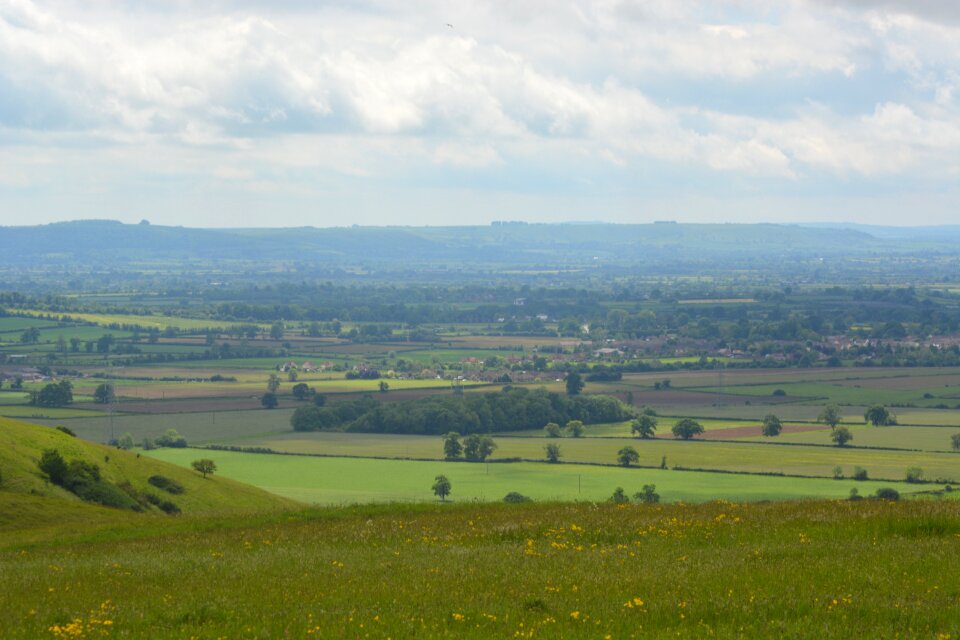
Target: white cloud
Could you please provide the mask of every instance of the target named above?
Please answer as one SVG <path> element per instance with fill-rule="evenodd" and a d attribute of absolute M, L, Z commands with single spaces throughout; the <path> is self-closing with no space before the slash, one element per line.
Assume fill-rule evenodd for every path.
<path fill-rule="evenodd" d="M 572 183 L 597 186 L 602 180 L 581 180 L 582 174 L 607 168 L 627 193 L 636 189 L 628 177 L 637 167 L 658 166 L 658 172 L 740 176 L 761 190 L 802 182 L 815 189 L 822 176 L 946 180 L 960 172 L 960 115 L 955 98 L 960 72 L 959 32 L 948 5 L 929 1 L 912 11 L 908 2 L 826 4 L 817 0 L 790 0 L 775 6 L 756 0 L 506 2 L 502 0 L 324 5 L 242 2 L 201 9 L 190 3 L 143 3 L 135 10 L 104 2 L 0 0 L 0 144 L 8 151 L 29 149 L 45 158 L 38 179 L 62 178 L 76 159 L 71 149 L 80 144 L 108 190 L 111 174 L 135 181 L 139 171 L 218 180 L 279 194 L 283 183 L 306 197 L 323 180 L 362 180 L 374 191 L 384 180 L 443 169 L 552 175 Z M 24 184 L 12 170 L 0 185 Z M 839 89 L 836 98 L 818 88 L 827 82 Z M 134 160 L 118 175 L 118 155 Z M 876 98 L 865 104 L 857 90 L 865 89 Z"/>

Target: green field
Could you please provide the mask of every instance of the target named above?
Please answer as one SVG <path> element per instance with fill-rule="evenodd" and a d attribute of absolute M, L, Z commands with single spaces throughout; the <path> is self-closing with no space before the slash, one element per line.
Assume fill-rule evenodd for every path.
<path fill-rule="evenodd" d="M 290 431 L 290 416 L 293 409 L 280 409 L 271 410 L 206 412 L 144 415 L 114 415 L 112 423 L 115 436 L 129 432 L 138 443 L 145 437 L 155 438 L 171 427 L 176 429 L 192 444 L 203 444 L 211 442 L 231 442 L 257 436 L 265 436 Z M 109 438 L 111 422 L 107 415 L 95 418 L 80 418 L 64 423 L 81 437 L 96 442 L 104 442 Z M 40 421 L 51 426 L 60 423 L 49 421 Z"/>
<path fill-rule="evenodd" d="M 57 322 L 34 318 L 8 317 L 0 317 L 0 334 L 11 332 L 18 334 L 23 331 L 32 327 L 39 329 L 59 326 Z M 4 341 L 19 340 L 19 335 L 11 336 L 0 336 Z"/>
<path fill-rule="evenodd" d="M 565 438 L 557 440 L 538 437 L 494 437 L 498 447 L 491 459 L 521 458 L 527 460 L 544 460 L 544 444 L 555 443 L 561 446 L 562 462 L 616 465 L 618 451 L 625 446 L 634 446 L 640 455 L 640 465 L 658 467 L 665 458 L 669 467 L 824 477 L 832 477 L 834 468 L 839 465 L 849 477 L 857 465 L 867 469 L 871 477 L 895 480 L 904 479 L 906 468 L 920 466 L 928 479 L 942 478 L 960 483 L 960 455 L 944 452 L 891 451 L 829 446 L 785 446 L 767 442 L 761 443 L 729 441 L 680 441 L 669 439 L 642 440 L 622 438 Z M 441 437 L 380 434 L 298 433 L 288 432 L 230 440 L 234 445 L 266 447 L 281 452 L 370 457 L 443 459 Z M 822 440 L 829 442 L 825 433 Z"/>
<path fill-rule="evenodd" d="M 49 420 L 66 419 L 80 419 L 106 415 L 101 412 L 68 407 L 62 408 L 41 407 L 37 406 L 0 404 L 0 416 L 15 418 L 30 419 L 45 419 Z"/>
<path fill-rule="evenodd" d="M 726 386 L 722 388 L 725 394 L 773 397 L 774 392 L 780 390 L 785 391 L 787 399 L 794 399 L 799 402 L 819 401 L 823 403 L 830 402 L 844 405 L 903 404 L 912 404 L 923 407 L 947 404 L 951 407 L 958 403 L 960 390 L 956 387 L 933 386 L 916 389 L 881 388 L 865 386 L 853 386 L 845 384 L 813 383 L 774 384 L 760 385 Z M 720 387 L 704 387 L 696 389 L 708 393 L 718 393 Z M 924 394 L 929 394 L 931 398 L 925 398 Z"/>
<path fill-rule="evenodd" d="M 948 427 L 898 426 L 883 427 L 860 426 L 848 427 L 854 437 L 850 445 L 857 446 L 906 448 L 930 451 L 952 452 L 951 436 L 960 432 L 960 426 Z M 782 434 L 779 438 L 782 442 L 823 444 L 830 433 L 829 428 L 821 431 Z M 960 469 L 960 454 L 956 462 Z M 755 441 L 761 438 L 748 438 Z"/>
<path fill-rule="evenodd" d="M 186 318 L 171 316 L 150 316 L 114 314 L 105 314 L 74 312 L 63 314 L 38 310 L 18 309 L 18 313 L 26 315 L 43 316 L 51 315 L 60 318 L 67 316 L 76 321 L 88 322 L 104 326 L 112 324 L 127 325 L 135 325 L 145 328 L 164 329 L 168 327 L 172 327 L 183 330 L 199 330 L 216 327 L 225 328 L 236 326 L 242 323 L 224 321 Z"/>
<path fill-rule="evenodd" d="M 303 502 L 327 504 L 431 500 L 430 485 L 437 474 L 446 474 L 453 484 L 455 500 L 500 500 L 507 492 L 516 491 L 538 500 L 605 500 L 618 485 L 632 494 L 646 484 L 655 484 L 664 501 L 702 502 L 717 499 L 746 501 L 824 497 L 839 498 L 847 496 L 853 486 L 865 495 L 888 483 L 840 481 L 825 479 L 806 479 L 664 470 L 576 465 L 551 465 L 544 463 L 504 463 L 482 464 L 271 455 L 230 452 L 165 449 L 145 452 L 152 457 L 185 466 L 201 455 L 215 460 L 221 475 Z M 910 485 L 902 485 L 900 490 L 910 490 Z"/>

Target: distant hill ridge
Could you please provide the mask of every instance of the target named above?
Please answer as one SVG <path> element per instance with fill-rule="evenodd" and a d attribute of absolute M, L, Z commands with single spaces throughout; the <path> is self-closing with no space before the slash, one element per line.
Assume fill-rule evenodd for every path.
<path fill-rule="evenodd" d="M 331 227 L 202 229 L 90 220 L 21 227 L 0 227 L 0 264 L 12 264 L 40 260 L 50 263 L 73 261 L 103 264 L 112 260 L 279 260 L 304 263 L 381 262 L 400 260 L 455 261 L 460 264 L 498 262 L 559 264 L 586 263 L 597 260 L 615 264 L 632 264 L 655 260 L 696 260 L 734 256 L 830 255 L 884 252 L 893 246 L 890 241 L 860 230 L 772 224 L 510 224 L 456 227 Z"/>

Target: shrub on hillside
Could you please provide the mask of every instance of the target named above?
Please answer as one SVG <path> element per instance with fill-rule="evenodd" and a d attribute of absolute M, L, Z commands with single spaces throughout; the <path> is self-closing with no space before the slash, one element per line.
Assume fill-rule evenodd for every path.
<path fill-rule="evenodd" d="M 531 502 L 532 499 L 517 492 L 510 492 L 502 499 L 506 503 L 522 503 Z"/>
<path fill-rule="evenodd" d="M 178 482 L 174 480 L 161 475 L 154 475 L 148 478 L 148 483 L 153 486 L 172 494 L 181 494 L 185 492 L 185 488 Z"/>
<path fill-rule="evenodd" d="M 57 450 L 45 450 L 37 466 L 54 483 L 73 493 L 84 500 L 112 507 L 141 510 L 140 504 L 120 488 L 102 479 L 98 465 L 81 460 L 71 460 L 68 464 Z"/>
<path fill-rule="evenodd" d="M 177 505 L 171 501 L 163 499 L 157 495 L 149 493 L 145 495 L 147 502 L 168 514 L 173 515 L 180 513 L 181 511 Z"/>

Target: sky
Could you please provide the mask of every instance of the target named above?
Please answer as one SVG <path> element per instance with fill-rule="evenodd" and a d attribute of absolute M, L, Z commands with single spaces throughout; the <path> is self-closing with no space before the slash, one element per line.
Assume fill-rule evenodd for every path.
<path fill-rule="evenodd" d="M 0 226 L 92 218 L 200 227 L 488 224 L 492 220 L 644 222 L 803 222 L 838 221 L 900 225 L 960 224 L 960 3 L 955 0 L 474 0 L 212 1 L 0 0 Z"/>

